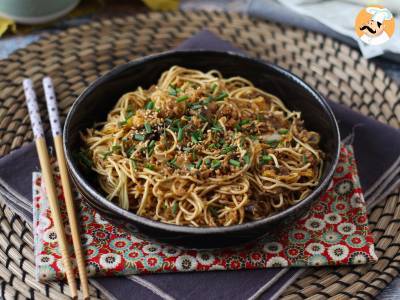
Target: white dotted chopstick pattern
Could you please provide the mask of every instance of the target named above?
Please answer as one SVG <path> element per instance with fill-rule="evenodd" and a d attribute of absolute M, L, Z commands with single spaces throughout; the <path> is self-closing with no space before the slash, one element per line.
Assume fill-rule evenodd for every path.
<path fill-rule="evenodd" d="M 44 138 L 44 133 L 38 105 L 35 92 L 34 92 L 32 80 L 28 79 L 24 79 L 23 81 L 23 85 L 25 96 L 26 102 L 28 109 L 29 114 L 32 128 L 35 139 L 42 138 Z"/>
<path fill-rule="evenodd" d="M 49 121 L 50 123 L 53 136 L 60 136 L 61 134 L 61 125 L 59 117 L 58 108 L 53 85 L 52 81 L 49 77 L 45 77 L 42 82 L 46 100 L 48 113 L 49 115 Z"/>

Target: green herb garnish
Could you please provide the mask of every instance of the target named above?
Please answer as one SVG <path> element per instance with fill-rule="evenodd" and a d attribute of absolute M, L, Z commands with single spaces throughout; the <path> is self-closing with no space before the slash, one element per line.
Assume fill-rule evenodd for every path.
<path fill-rule="evenodd" d="M 150 134 L 152 132 L 152 128 L 150 124 L 146 122 L 144 125 L 146 132 L 146 133 Z"/>
<path fill-rule="evenodd" d="M 188 95 L 184 95 L 179 97 L 176 99 L 176 102 L 179 103 L 187 100 L 189 97 Z"/>
<path fill-rule="evenodd" d="M 202 105 L 204 104 L 196 103 L 191 105 L 191 109 L 192 109 L 196 110 L 201 108 L 204 106 Z"/>
<path fill-rule="evenodd" d="M 208 122 L 208 119 L 204 114 L 200 113 L 199 116 L 200 119 L 204 122 Z"/>
<path fill-rule="evenodd" d="M 276 139 L 271 139 L 273 140 L 267 140 L 266 143 L 271 146 L 274 147 L 276 147 L 280 141 Z"/>
<path fill-rule="evenodd" d="M 137 165 L 135 160 L 134 159 L 130 159 L 130 161 L 132 168 L 136 170 L 137 169 Z"/>
<path fill-rule="evenodd" d="M 171 160 L 167 162 L 169 166 L 173 167 L 174 168 L 178 168 L 178 165 L 176 163 L 177 158 L 176 157 Z"/>
<path fill-rule="evenodd" d="M 263 164 L 267 164 L 268 162 L 272 160 L 272 157 L 269 155 L 262 155 L 261 157 L 261 161 Z"/>
<path fill-rule="evenodd" d="M 235 148 L 238 146 L 234 145 L 227 145 L 223 147 L 221 152 L 223 153 L 221 154 L 226 154 L 231 152 L 237 149 Z"/>
<path fill-rule="evenodd" d="M 178 202 L 175 201 L 172 206 L 172 211 L 173 215 L 176 215 L 178 210 Z"/>
<path fill-rule="evenodd" d="M 196 165 L 196 169 L 200 169 L 201 166 L 203 162 L 203 160 L 201 159 L 197 161 Z"/>
<path fill-rule="evenodd" d="M 150 110 L 152 110 L 153 109 L 155 104 L 154 101 L 150 101 L 152 100 L 148 101 L 145 105 L 145 109 Z"/>
<path fill-rule="evenodd" d="M 112 146 L 111 151 L 114 152 L 118 151 L 122 149 L 121 145 L 115 144 L 113 145 Z"/>
<path fill-rule="evenodd" d="M 135 140 L 140 141 L 144 141 L 145 140 L 145 136 L 142 134 L 135 134 L 134 137 Z"/>
<path fill-rule="evenodd" d="M 155 140 L 151 140 L 148 145 L 147 148 L 148 154 L 149 156 L 153 153 L 155 145 Z"/>
<path fill-rule="evenodd" d="M 214 92 L 216 89 L 218 85 L 215 83 L 214 82 L 211 86 L 211 93 L 215 93 Z"/>
<path fill-rule="evenodd" d="M 146 163 L 144 167 L 145 168 L 149 169 L 150 170 L 154 170 L 155 166 L 153 164 L 147 163 Z"/>
<path fill-rule="evenodd" d="M 103 155 L 103 160 L 108 159 L 106 158 L 114 152 L 112 151 L 108 151 L 106 152 L 105 152 L 101 155 Z"/>
<path fill-rule="evenodd" d="M 191 141 L 194 143 L 198 143 L 202 138 L 202 133 L 198 130 L 194 132 L 191 135 Z"/>
<path fill-rule="evenodd" d="M 93 162 L 92 161 L 89 157 L 88 153 L 86 151 L 82 150 L 75 154 L 77 158 L 77 159 L 85 168 L 89 169 L 93 168 L 92 167 Z"/>
<path fill-rule="evenodd" d="M 224 101 L 222 100 L 228 96 L 228 92 L 227 94 L 225 91 L 221 92 L 215 99 L 217 101 Z"/>
<path fill-rule="evenodd" d="M 132 146 L 131 147 L 127 149 L 126 154 L 127 152 L 127 154 L 129 158 L 136 149 L 136 147 L 134 145 Z"/>
<path fill-rule="evenodd" d="M 287 134 L 288 133 L 288 129 L 287 129 L 281 128 L 283 129 L 279 129 L 278 132 L 280 134 Z"/>
<path fill-rule="evenodd" d="M 303 155 L 303 161 L 304 163 L 308 163 L 308 159 L 306 155 Z"/>
<path fill-rule="evenodd" d="M 183 139 L 184 133 L 184 129 L 181 127 L 180 126 L 178 130 L 178 134 L 177 138 L 178 142 L 181 142 Z"/>
<path fill-rule="evenodd" d="M 249 153 L 246 153 L 243 157 L 244 162 L 247 164 L 251 163 L 250 162 L 250 157 Z"/>
<path fill-rule="evenodd" d="M 214 169 L 218 169 L 221 165 L 221 161 L 219 160 L 212 160 L 211 164 L 211 168 Z"/>
<path fill-rule="evenodd" d="M 177 91 L 174 86 L 170 85 L 168 88 L 168 92 L 170 96 L 177 96 Z"/>
<path fill-rule="evenodd" d="M 230 164 L 236 167 L 240 167 L 240 162 L 236 160 L 232 159 L 230 159 L 229 162 Z"/>
<path fill-rule="evenodd" d="M 214 216 L 212 217 L 216 217 L 214 218 L 218 217 L 218 213 L 216 209 L 215 208 L 210 206 L 210 207 L 207 208 L 211 211 L 209 212 Z"/>
<path fill-rule="evenodd" d="M 207 98 L 203 100 L 203 104 L 206 105 L 207 105 L 212 101 L 213 97 L 212 96 L 208 96 Z"/>
<path fill-rule="evenodd" d="M 215 122 L 211 128 L 212 131 L 215 132 L 223 132 L 223 128 L 220 124 L 219 122 Z"/>

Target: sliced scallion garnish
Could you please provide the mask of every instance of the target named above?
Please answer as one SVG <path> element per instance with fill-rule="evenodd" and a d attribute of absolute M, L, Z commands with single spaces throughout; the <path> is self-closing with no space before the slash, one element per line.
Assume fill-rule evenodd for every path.
<path fill-rule="evenodd" d="M 230 159 L 229 162 L 232 166 L 239 167 L 240 167 L 240 162 L 236 160 L 232 159 Z"/>

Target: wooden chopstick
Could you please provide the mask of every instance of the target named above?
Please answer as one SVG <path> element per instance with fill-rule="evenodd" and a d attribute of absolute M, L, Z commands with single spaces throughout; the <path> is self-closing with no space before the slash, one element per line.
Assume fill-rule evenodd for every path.
<path fill-rule="evenodd" d="M 62 255 L 62 260 L 66 273 L 67 280 L 71 290 L 71 296 L 73 299 L 77 299 L 77 286 L 68 250 L 66 236 L 65 234 L 57 196 L 56 187 L 54 183 L 53 175 L 43 129 L 35 93 L 33 89 L 33 85 L 31 79 L 24 79 L 23 82 L 24 91 L 34 137 L 43 177 L 50 208 L 57 235 L 57 239 Z"/>
<path fill-rule="evenodd" d="M 52 81 L 49 77 L 45 77 L 42 82 L 46 100 L 49 117 L 53 138 L 57 160 L 59 168 L 66 206 L 72 237 L 74 250 L 78 268 L 79 275 L 83 292 L 84 299 L 89 299 L 89 289 L 87 275 L 80 237 L 76 212 L 68 173 L 67 169 L 62 140 L 62 133 L 57 104 Z"/>

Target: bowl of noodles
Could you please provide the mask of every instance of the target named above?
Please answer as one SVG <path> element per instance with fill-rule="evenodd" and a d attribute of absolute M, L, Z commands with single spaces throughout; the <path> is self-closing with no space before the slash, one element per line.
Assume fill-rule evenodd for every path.
<path fill-rule="evenodd" d="M 328 187 L 338 160 L 340 141 L 337 123 L 331 110 L 323 97 L 294 75 L 274 65 L 229 52 L 201 51 L 176 51 L 145 57 L 117 67 L 91 84 L 77 99 L 67 117 L 64 132 L 64 146 L 71 176 L 86 202 L 112 223 L 160 241 L 196 248 L 212 248 L 235 245 L 263 236 L 275 237 L 307 212 L 310 207 Z"/>

